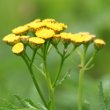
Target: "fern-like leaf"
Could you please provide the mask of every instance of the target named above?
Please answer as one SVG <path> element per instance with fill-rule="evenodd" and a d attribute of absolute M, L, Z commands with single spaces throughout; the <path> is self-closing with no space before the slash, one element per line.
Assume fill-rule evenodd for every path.
<path fill-rule="evenodd" d="M 102 82 L 100 82 L 99 87 L 99 110 L 107 110 L 106 107 L 104 99 L 104 94 L 103 89 Z"/>

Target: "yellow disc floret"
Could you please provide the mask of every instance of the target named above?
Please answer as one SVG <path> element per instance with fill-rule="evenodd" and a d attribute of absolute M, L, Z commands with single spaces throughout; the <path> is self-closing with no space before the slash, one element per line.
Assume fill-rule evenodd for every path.
<path fill-rule="evenodd" d="M 60 34 L 61 38 L 65 40 L 70 40 L 72 38 L 73 34 L 64 32 Z"/>
<path fill-rule="evenodd" d="M 3 41 L 11 45 L 18 43 L 20 40 L 20 36 L 16 36 L 15 34 L 10 34 L 6 36 L 3 38 Z"/>
<path fill-rule="evenodd" d="M 93 39 L 94 38 L 89 35 L 83 35 L 85 36 L 81 36 L 83 37 L 83 41 L 84 43 L 88 43 L 92 41 Z"/>
<path fill-rule="evenodd" d="M 36 34 L 35 32 L 36 36 L 41 38 L 46 39 L 50 38 L 55 35 L 55 32 L 53 30 L 45 28 L 41 28 L 43 29 L 38 29 L 40 30 L 36 31 Z"/>
<path fill-rule="evenodd" d="M 105 45 L 106 45 L 105 41 L 101 39 L 95 39 L 94 41 L 94 45 L 96 49 L 100 49 Z"/>
<path fill-rule="evenodd" d="M 55 24 L 56 20 L 55 19 L 49 18 L 47 19 L 45 19 L 41 22 L 54 22 Z"/>
<path fill-rule="evenodd" d="M 71 40 L 74 44 L 78 45 L 82 44 L 84 40 L 82 36 L 79 34 L 73 34 L 73 38 L 72 36 Z"/>
<path fill-rule="evenodd" d="M 17 35 L 20 35 L 26 33 L 29 29 L 27 25 L 23 25 L 25 26 L 20 26 L 12 30 L 12 34 L 13 33 Z"/>
<path fill-rule="evenodd" d="M 33 37 L 29 38 L 29 43 L 33 45 L 38 45 L 46 43 L 45 42 L 45 40 L 41 38 L 36 37 Z"/>
<path fill-rule="evenodd" d="M 58 22 L 54 23 L 50 22 L 45 22 L 45 25 L 46 27 L 51 29 L 55 31 L 55 32 L 59 32 L 64 30 L 64 29 L 68 27 L 62 23 L 56 23 Z"/>
<path fill-rule="evenodd" d="M 40 28 L 44 26 L 44 23 L 40 22 L 34 22 L 36 21 L 32 22 L 26 25 L 29 27 L 29 28 L 35 30 L 35 31 Z"/>
<path fill-rule="evenodd" d="M 91 33 L 87 32 L 80 32 L 77 34 L 83 35 L 81 36 L 85 35 L 89 35 Z"/>
<path fill-rule="evenodd" d="M 16 44 L 12 47 L 12 52 L 15 54 L 19 55 L 20 54 L 24 51 L 24 47 L 23 43 L 20 42 Z"/>

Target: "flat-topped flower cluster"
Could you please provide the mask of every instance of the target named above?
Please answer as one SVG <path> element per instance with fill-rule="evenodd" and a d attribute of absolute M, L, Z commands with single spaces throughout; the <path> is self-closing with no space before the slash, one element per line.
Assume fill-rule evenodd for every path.
<path fill-rule="evenodd" d="M 78 53 L 80 57 L 81 61 L 79 67 L 80 71 L 79 72 L 79 81 L 78 100 L 78 110 L 82 110 L 83 100 L 83 83 L 83 77 L 86 71 L 90 69 L 94 66 L 92 63 L 98 51 L 106 44 L 104 40 L 97 38 L 96 37 L 96 36 L 87 32 L 72 33 L 64 32 L 65 29 L 67 29 L 67 25 L 64 24 L 56 21 L 57 20 L 51 19 L 47 19 L 43 20 L 37 19 L 33 21 L 22 26 L 20 26 L 12 30 L 11 34 L 8 35 L 3 38 L 3 41 L 12 47 L 12 52 L 17 55 L 20 55 L 26 64 L 28 68 L 30 74 L 34 84 L 44 105 L 46 110 L 54 110 L 56 109 L 55 105 L 54 92 L 57 86 L 63 82 L 66 78 L 68 75 L 70 70 L 68 70 L 65 74 L 63 73 L 62 75 L 62 71 L 65 60 L 76 50 L 76 48 L 82 45 L 82 48 L 79 49 Z M 50 53 L 51 47 L 55 47 L 57 53 L 60 55 L 61 59 L 58 72 L 54 75 L 56 75 L 54 79 L 53 81 L 51 77 L 48 68 L 48 62 L 47 64 L 48 58 L 47 60 L 49 51 Z M 35 66 L 38 71 L 43 75 L 46 80 L 48 88 L 48 93 L 49 91 L 48 97 L 48 101 L 43 94 L 35 77 L 33 69 L 33 66 Z M 42 59 L 43 63 L 43 67 L 41 68 L 34 63 L 36 54 L 40 56 Z M 85 58 L 87 57 L 87 54 L 88 48 L 90 44 L 93 44 L 94 48 L 94 50 L 89 58 Z M 27 47 L 30 47 L 32 51 L 31 55 L 27 53 Z M 72 44 L 73 48 L 69 50 L 67 46 L 71 44 Z M 61 44 L 63 45 L 63 48 L 59 49 L 61 46 L 58 45 Z M 41 51 L 36 51 L 39 49 Z"/>
<path fill-rule="evenodd" d="M 20 26 L 12 30 L 12 33 L 8 35 L 3 38 L 3 41 L 12 46 L 12 52 L 16 54 L 22 54 L 25 49 L 26 45 L 28 45 L 35 48 L 41 47 L 38 45 L 41 45 L 45 43 L 46 41 L 51 40 L 51 43 L 55 45 L 56 45 L 60 42 L 58 41 L 63 41 L 69 44 L 72 43 L 75 45 L 86 44 L 94 43 L 94 47 L 97 49 L 102 48 L 106 43 L 101 39 L 97 39 L 95 35 L 92 35 L 88 32 L 71 33 L 63 32 L 66 28 L 67 30 L 67 25 L 60 23 L 53 19 L 47 19 L 43 20 L 37 19 L 29 23 L 22 26 Z"/>

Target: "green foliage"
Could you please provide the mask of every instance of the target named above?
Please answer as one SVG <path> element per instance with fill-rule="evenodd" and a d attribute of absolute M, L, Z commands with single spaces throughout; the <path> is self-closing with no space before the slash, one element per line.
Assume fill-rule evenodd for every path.
<path fill-rule="evenodd" d="M 104 93 L 103 89 L 102 82 L 100 82 L 99 87 L 99 110 L 106 110 L 106 107 L 104 99 Z"/>
<path fill-rule="evenodd" d="M 106 94 L 104 92 L 102 82 L 100 82 L 99 87 L 99 110 L 110 110 L 110 93 L 107 97 Z"/>
<path fill-rule="evenodd" d="M 42 107 L 42 105 L 40 105 L 36 106 L 31 100 L 32 99 L 27 98 L 29 99 L 23 99 L 20 97 L 16 95 L 15 94 L 13 98 L 12 96 L 13 99 L 11 100 L 15 101 L 14 97 L 15 98 L 18 99 L 16 101 L 18 102 L 14 103 L 13 102 L 6 100 L 8 99 L 1 99 L 0 102 L 0 110 L 43 110 Z"/>

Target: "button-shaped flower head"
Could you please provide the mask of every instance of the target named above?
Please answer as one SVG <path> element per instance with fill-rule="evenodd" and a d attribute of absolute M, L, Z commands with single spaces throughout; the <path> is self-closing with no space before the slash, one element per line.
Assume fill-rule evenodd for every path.
<path fill-rule="evenodd" d="M 35 48 L 36 48 L 45 43 L 45 40 L 41 38 L 35 37 L 31 37 L 30 39 L 29 37 L 29 42 L 32 47 Z"/>
<path fill-rule="evenodd" d="M 71 41 L 76 45 L 84 44 L 83 43 L 84 39 L 83 38 L 80 34 L 73 34 L 73 37 L 71 37 Z"/>
<path fill-rule="evenodd" d="M 94 42 L 94 46 L 96 49 L 100 49 L 104 47 L 103 46 L 107 45 L 106 44 L 104 40 L 100 39 L 95 39 Z"/>
<path fill-rule="evenodd" d="M 3 41 L 10 45 L 13 45 L 19 42 L 20 40 L 20 36 L 16 36 L 15 34 L 10 34 L 6 36 L 3 38 Z"/>
<path fill-rule="evenodd" d="M 16 44 L 12 47 L 12 52 L 17 55 L 21 55 L 22 54 L 24 50 L 24 46 L 23 43 L 20 42 Z"/>
<path fill-rule="evenodd" d="M 21 35 L 27 32 L 29 29 L 27 25 L 23 25 L 25 26 L 20 26 L 12 30 L 12 34 L 13 33 L 17 35 Z"/>
<path fill-rule="evenodd" d="M 55 35 L 55 32 L 53 30 L 46 28 L 41 28 L 43 29 L 39 29 L 37 32 L 36 30 L 36 34 L 35 32 L 36 36 L 44 39 L 48 39 Z"/>
<path fill-rule="evenodd" d="M 83 35 L 82 38 L 83 38 L 83 42 L 86 44 L 92 42 L 93 38 L 91 35 Z"/>

